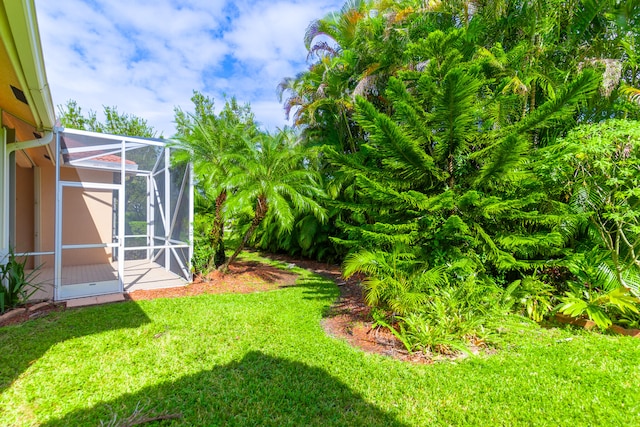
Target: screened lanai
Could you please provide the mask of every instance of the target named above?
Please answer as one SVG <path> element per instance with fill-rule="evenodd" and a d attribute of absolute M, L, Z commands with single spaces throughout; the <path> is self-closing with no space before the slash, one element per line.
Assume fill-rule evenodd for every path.
<path fill-rule="evenodd" d="M 60 300 L 154 288 L 183 285 L 191 279 L 189 262 L 192 258 L 191 229 L 193 211 L 191 171 L 189 165 L 172 165 L 171 150 L 163 140 L 127 137 L 73 130 L 56 132 L 56 151 L 58 155 L 55 171 L 55 225 L 53 254 L 44 252 L 34 264 L 41 265 L 38 281 L 53 284 L 54 298 Z M 48 254 L 50 262 L 42 262 Z"/>

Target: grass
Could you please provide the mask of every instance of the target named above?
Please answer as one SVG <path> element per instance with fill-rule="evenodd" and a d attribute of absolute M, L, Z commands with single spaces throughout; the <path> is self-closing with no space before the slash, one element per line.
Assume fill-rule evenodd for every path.
<path fill-rule="evenodd" d="M 90 426 L 128 417 L 140 406 L 147 415 L 182 414 L 182 419 L 163 421 L 161 425 L 314 426 L 532 425 L 640 425 L 640 343 L 637 339 L 553 328 L 547 330 L 518 317 L 509 318 L 498 330 L 498 354 L 426 366 L 413 365 L 356 350 L 322 332 L 320 318 L 339 294 L 334 284 L 313 274 L 301 271 L 299 286 L 264 293 L 212 295 L 114 304 L 59 312 L 23 324 L 0 329 L 0 425 Z"/>

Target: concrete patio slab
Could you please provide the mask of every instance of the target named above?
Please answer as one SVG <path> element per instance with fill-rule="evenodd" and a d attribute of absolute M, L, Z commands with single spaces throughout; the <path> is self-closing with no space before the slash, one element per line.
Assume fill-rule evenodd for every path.
<path fill-rule="evenodd" d="M 145 260 L 125 260 L 123 283 L 125 292 L 132 292 L 138 290 L 145 290 L 166 288 L 184 286 L 188 284 L 187 280 L 173 273 L 156 263 Z M 117 263 L 76 266 L 67 266 L 62 268 L 62 287 L 76 286 L 76 284 L 83 284 L 92 283 L 100 285 L 117 279 Z M 32 296 L 32 300 L 52 300 L 54 296 L 54 268 L 40 268 L 36 273 L 35 282 L 41 284 L 40 289 Z M 102 290 L 106 292 L 112 292 L 118 289 L 116 285 L 116 289 L 108 288 Z"/>
<path fill-rule="evenodd" d="M 114 294 L 110 294 L 97 296 L 78 298 L 65 301 L 67 308 L 72 308 L 88 306 L 109 303 L 125 301 L 124 294 L 120 293 L 116 293 Z"/>

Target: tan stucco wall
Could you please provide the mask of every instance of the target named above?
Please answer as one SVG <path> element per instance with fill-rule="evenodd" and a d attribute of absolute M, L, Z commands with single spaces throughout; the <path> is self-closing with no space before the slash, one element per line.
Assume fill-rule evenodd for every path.
<path fill-rule="evenodd" d="M 62 241 L 64 245 L 111 243 L 113 231 L 113 196 L 112 191 L 85 190 L 80 188 L 65 188 L 63 195 L 63 218 L 62 223 L 63 237 Z M 111 248 L 97 248 L 92 249 L 63 250 L 63 265 L 77 265 L 106 263 L 111 262 Z"/>
<path fill-rule="evenodd" d="M 41 188 L 40 192 L 41 196 L 40 215 L 40 250 L 43 252 L 53 252 L 55 242 L 54 238 L 55 228 L 55 166 L 50 165 L 41 168 Z M 45 266 L 53 268 L 54 264 L 54 257 L 52 256 L 44 256 L 39 259 Z"/>
<path fill-rule="evenodd" d="M 67 187 L 64 191 L 63 206 L 63 244 L 111 243 L 112 239 L 113 218 L 112 213 L 112 191 L 85 190 Z M 55 211 L 55 167 L 42 167 L 41 174 L 41 251 L 54 251 Z M 111 249 L 98 248 L 94 249 L 68 250 L 63 251 L 63 265 L 81 265 L 111 262 Z M 101 171 L 81 170 L 63 167 L 61 171 L 61 181 L 113 183 L 113 173 Z M 40 261 L 53 268 L 53 256 L 42 256 Z"/>
<path fill-rule="evenodd" d="M 26 252 L 30 252 L 34 250 L 34 176 L 32 168 L 26 168 L 16 167 L 16 196 L 15 207 L 16 211 L 15 222 L 15 245 L 14 249 L 16 253 Z M 27 268 L 32 268 L 33 260 L 31 259 L 28 263 Z"/>

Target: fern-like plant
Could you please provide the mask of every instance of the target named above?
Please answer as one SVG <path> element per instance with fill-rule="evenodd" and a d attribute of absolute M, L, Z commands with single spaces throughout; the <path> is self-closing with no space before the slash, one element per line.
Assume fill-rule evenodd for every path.
<path fill-rule="evenodd" d="M 431 289 L 427 302 L 420 311 L 415 311 L 405 316 L 400 317 L 401 325 L 400 331 L 404 339 L 413 350 L 419 350 L 424 352 L 450 354 L 460 352 L 470 354 L 470 344 L 479 342 L 486 342 L 490 336 L 484 326 L 496 316 L 504 313 L 501 304 L 502 290 L 496 286 L 475 279 L 470 278 L 456 285 L 447 285 Z"/>
<path fill-rule="evenodd" d="M 447 280 L 444 267 L 439 267 L 428 269 L 419 267 L 409 254 L 362 250 L 347 256 L 343 266 L 343 273 L 347 278 L 357 273 L 363 273 L 366 277 L 362 283 L 365 293 L 365 300 L 370 306 L 383 308 L 391 312 L 395 315 L 403 315 L 420 310 L 428 301 L 431 290 L 445 284 Z"/>

